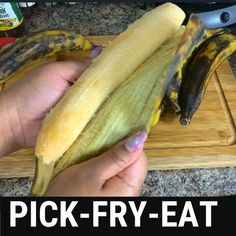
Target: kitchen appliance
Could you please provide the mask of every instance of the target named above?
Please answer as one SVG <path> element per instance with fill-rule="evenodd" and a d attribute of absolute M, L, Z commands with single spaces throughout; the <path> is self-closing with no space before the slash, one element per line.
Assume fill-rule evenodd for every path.
<path fill-rule="evenodd" d="M 205 22 L 205 26 L 208 28 L 211 28 L 222 27 L 236 23 L 236 5 L 229 7 L 213 11 L 204 13 L 202 13 L 196 14 Z"/>
<path fill-rule="evenodd" d="M 208 0 L 196 2 L 198 1 L 193 1 L 179 0 L 171 1 L 146 0 L 142 0 L 142 8 L 144 8 L 149 4 L 155 4 L 156 6 L 162 4 L 166 2 L 171 2 L 179 5 L 186 13 L 188 17 L 191 13 L 194 13 L 198 15 L 204 22 L 206 27 L 209 28 L 216 28 L 234 25 L 234 23 L 236 27 L 236 1 L 210 1 Z M 131 2 L 136 2 L 134 1 L 128 1 Z M 186 23 L 188 18 L 187 16 Z"/>
<path fill-rule="evenodd" d="M 236 3 L 235 1 L 231 3 L 225 3 L 226 1 L 219 3 L 214 2 L 204 3 L 181 3 L 177 4 L 179 5 L 185 10 L 188 15 L 192 13 L 196 14 L 204 21 L 206 28 L 217 28 L 221 27 L 230 26 L 234 24 L 236 24 Z"/>

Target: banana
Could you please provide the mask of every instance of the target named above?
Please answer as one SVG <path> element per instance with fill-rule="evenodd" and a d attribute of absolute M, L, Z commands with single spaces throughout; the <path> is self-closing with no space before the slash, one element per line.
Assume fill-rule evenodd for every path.
<path fill-rule="evenodd" d="M 93 44 L 90 42 L 83 36 L 73 31 L 61 30 L 46 30 L 31 34 L 25 37 L 18 40 L 13 44 L 0 53 L 0 84 L 4 83 L 20 70 L 32 63 L 36 62 L 57 53 L 63 53 L 67 51 L 80 49 L 85 50 L 93 48 Z"/>
<path fill-rule="evenodd" d="M 203 40 L 204 36 L 204 26 L 202 21 L 197 15 L 193 14 L 190 17 L 186 26 L 186 29 L 182 39 L 181 40 L 180 45 L 177 51 L 177 55 L 179 53 L 180 57 L 182 54 L 183 56 L 182 60 L 180 60 L 173 78 L 171 82 L 168 87 L 165 97 L 164 102 L 165 103 L 168 110 L 172 110 L 176 113 L 180 112 L 180 108 L 178 102 L 178 96 L 181 84 L 182 78 L 182 72 L 184 69 L 189 57 L 191 56 L 194 50 L 197 46 Z"/>
<path fill-rule="evenodd" d="M 42 159 L 37 158 L 37 167 L 34 182 L 30 193 L 35 196 L 43 195 L 46 190 L 49 183 L 53 178 L 66 168 L 74 164 L 79 163 L 98 155 L 107 150 L 116 143 L 131 134 L 141 130 L 146 130 L 149 134 L 152 127 L 159 119 L 162 111 L 161 98 L 163 90 L 163 86 L 166 80 L 167 72 L 172 64 L 173 57 L 178 46 L 179 41 L 183 34 L 184 29 L 180 29 L 175 36 L 167 41 L 135 70 L 132 74 L 111 93 L 93 116 L 81 133 L 66 151 L 56 162 L 52 162 L 48 164 L 43 163 Z"/>
<path fill-rule="evenodd" d="M 225 33 L 221 34 L 218 34 L 210 38 L 202 44 L 195 55 L 191 59 L 187 65 L 186 69 L 183 75 L 183 79 L 180 91 L 179 98 L 179 103 L 181 110 L 180 124 L 185 125 L 190 123 L 192 117 L 198 108 L 202 100 L 209 81 L 217 67 L 227 58 L 236 51 L 236 36 L 229 33 Z"/>
<path fill-rule="evenodd" d="M 183 71 L 185 70 L 186 65 L 189 60 L 195 53 L 198 49 L 201 44 L 202 44 L 208 39 L 215 35 L 219 35 L 225 31 L 221 28 L 217 29 L 206 29 L 202 20 L 196 15 L 192 14 L 189 19 L 187 23 L 185 32 L 182 39 L 180 43 L 179 50 L 178 48 L 177 53 L 182 58 L 179 62 L 176 72 L 169 86 L 164 99 L 164 103 L 167 109 L 173 111 L 177 114 L 180 112 L 180 107 L 178 101 L 183 75 Z"/>

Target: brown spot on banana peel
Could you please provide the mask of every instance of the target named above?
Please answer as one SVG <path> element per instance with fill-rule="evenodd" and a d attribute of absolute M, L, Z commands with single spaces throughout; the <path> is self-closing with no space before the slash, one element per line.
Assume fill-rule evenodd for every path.
<path fill-rule="evenodd" d="M 236 38 L 234 35 L 225 33 L 216 35 L 210 38 L 201 45 L 197 52 L 190 60 L 183 75 L 183 79 L 180 91 L 179 104 L 181 108 L 181 112 L 180 123 L 184 125 L 190 124 L 193 115 L 197 110 L 203 98 L 208 83 L 214 72 L 218 66 L 224 60 L 232 54 L 236 49 Z"/>
<path fill-rule="evenodd" d="M 91 43 L 81 35 L 75 31 L 59 30 L 46 30 L 33 33 L 23 38 L 18 40 L 13 44 L 0 53 L 0 84 L 5 82 L 13 76 L 16 72 L 33 63 L 48 57 L 49 56 L 57 53 L 62 52 L 81 49 L 82 50 L 93 49 L 93 44 Z"/>
<path fill-rule="evenodd" d="M 193 14 L 191 15 L 186 27 L 186 30 L 180 42 L 179 49 L 178 49 L 180 54 L 182 54 L 186 53 L 186 47 L 189 47 L 189 51 L 190 50 L 194 47 L 196 47 L 196 44 L 198 40 L 202 40 L 203 39 L 205 34 L 204 30 L 204 25 L 202 21 L 197 15 Z"/>

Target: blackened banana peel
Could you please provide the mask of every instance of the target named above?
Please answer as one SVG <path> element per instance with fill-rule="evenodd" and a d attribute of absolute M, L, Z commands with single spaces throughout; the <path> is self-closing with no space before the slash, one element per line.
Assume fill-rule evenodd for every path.
<path fill-rule="evenodd" d="M 210 79 L 218 66 L 226 59 L 236 51 L 236 37 L 227 29 L 220 28 L 218 29 L 206 29 L 202 20 L 196 15 L 192 13 L 187 23 L 186 28 L 177 51 L 170 72 L 176 71 L 170 82 L 168 75 L 166 83 L 168 86 L 163 101 L 163 105 L 165 109 L 181 115 L 180 120 L 181 125 L 188 125 L 200 105 Z"/>
<path fill-rule="evenodd" d="M 213 36 L 208 39 L 201 44 L 197 50 L 197 51 L 190 59 L 187 64 L 183 73 L 182 83 L 179 95 L 179 103 L 181 110 L 180 122 L 182 125 L 186 125 L 190 124 L 190 122 L 195 112 L 196 112 L 200 105 L 207 87 L 208 83 L 216 69 L 222 62 L 236 51 L 236 36 L 233 35 L 227 32 L 220 32 L 222 33 Z"/>
<path fill-rule="evenodd" d="M 172 110 L 176 113 L 180 112 L 180 107 L 178 101 L 179 94 L 183 76 L 183 72 L 190 57 L 192 56 L 193 52 L 210 34 L 206 35 L 203 22 L 197 15 L 192 14 L 189 19 L 178 49 L 176 53 L 176 57 L 174 61 L 172 67 L 172 71 L 174 68 L 175 73 L 171 81 L 168 86 L 165 96 L 164 103 L 168 109 Z"/>

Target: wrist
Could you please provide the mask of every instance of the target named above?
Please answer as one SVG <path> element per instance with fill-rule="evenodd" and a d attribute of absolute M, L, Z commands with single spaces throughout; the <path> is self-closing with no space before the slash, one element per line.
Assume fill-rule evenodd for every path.
<path fill-rule="evenodd" d="M 18 115 L 16 110 L 12 103 L 12 102 L 9 96 L 6 92 L 2 92 L 1 94 L 0 92 L 0 114 L 1 112 L 0 121 L 0 137 L 1 135 L 0 144 L 0 156 L 3 156 L 15 151 L 20 148 L 20 147 L 17 142 L 16 134 L 17 134 L 20 128 L 17 124 Z"/>

